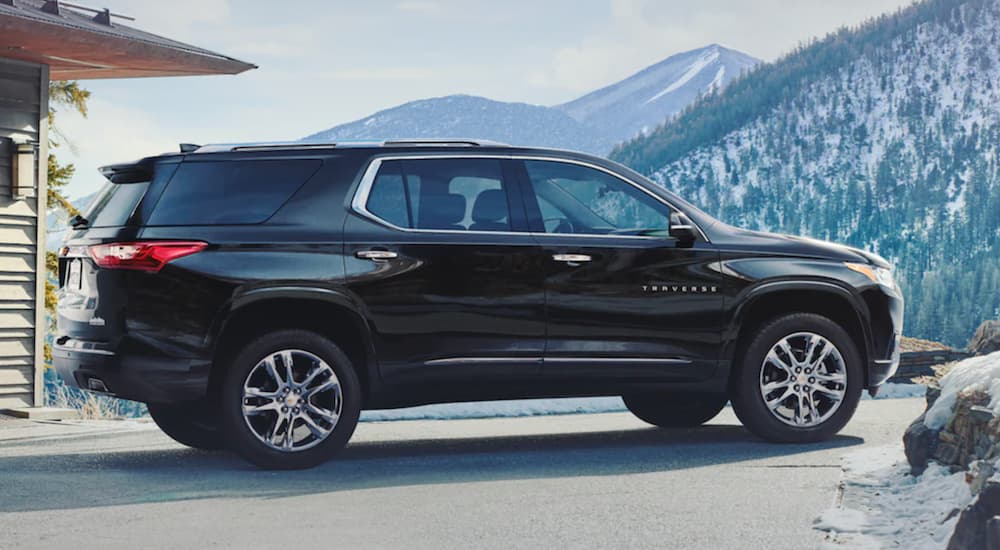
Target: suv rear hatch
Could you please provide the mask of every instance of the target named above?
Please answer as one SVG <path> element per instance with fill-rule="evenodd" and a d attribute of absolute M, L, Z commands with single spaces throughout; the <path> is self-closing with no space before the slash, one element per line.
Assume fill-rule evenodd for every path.
<path fill-rule="evenodd" d="M 70 339 L 83 341 L 76 344 L 90 347 L 88 343 L 113 345 L 124 332 L 124 314 L 127 303 L 125 280 L 127 271 L 119 269 L 105 269 L 98 263 L 123 252 L 120 248 L 106 245 L 133 242 L 141 226 L 143 199 L 163 182 L 169 179 L 177 165 L 145 159 L 134 163 L 105 167 L 100 170 L 108 180 L 81 216 L 73 218 L 65 241 L 59 252 L 57 324 L 60 345 Z"/>

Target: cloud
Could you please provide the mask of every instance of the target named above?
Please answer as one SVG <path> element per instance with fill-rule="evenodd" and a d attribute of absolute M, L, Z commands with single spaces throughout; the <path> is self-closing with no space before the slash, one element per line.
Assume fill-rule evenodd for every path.
<path fill-rule="evenodd" d="M 422 80 L 430 78 L 435 75 L 432 71 L 417 67 L 398 66 L 398 67 L 367 68 L 345 69 L 315 73 L 314 77 L 338 80 Z"/>
<path fill-rule="evenodd" d="M 79 197 L 96 191 L 103 181 L 97 170 L 100 166 L 132 160 L 176 149 L 178 144 L 170 135 L 161 130 L 162 126 L 144 111 L 115 104 L 95 97 L 89 103 L 89 116 L 85 118 L 68 110 L 60 111 L 57 124 L 61 133 L 69 142 L 54 150 L 61 163 L 73 163 L 76 167 L 76 172 L 68 192 L 71 197 Z"/>
<path fill-rule="evenodd" d="M 432 13 L 438 13 L 442 11 L 442 7 L 440 3 L 434 1 L 416 0 L 410 0 L 396 3 L 396 9 L 403 12 L 427 14 Z"/>
<path fill-rule="evenodd" d="M 556 49 L 545 67 L 529 74 L 528 82 L 537 87 L 559 88 L 578 93 L 611 83 L 673 54 L 719 42 L 766 60 L 772 60 L 791 49 L 798 43 L 834 30 L 840 25 L 855 25 L 868 18 L 909 5 L 911 0 L 794 0 L 754 0 L 707 0 L 700 2 L 681 0 L 608 0 L 607 22 L 600 31 L 582 36 L 575 42 Z"/>

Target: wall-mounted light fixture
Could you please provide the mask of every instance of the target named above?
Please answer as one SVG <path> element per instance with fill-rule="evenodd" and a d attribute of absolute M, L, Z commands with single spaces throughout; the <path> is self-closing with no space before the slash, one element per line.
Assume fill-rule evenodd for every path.
<path fill-rule="evenodd" d="M 12 198 L 21 199 L 35 197 L 37 193 L 38 183 L 38 143 L 17 143 L 13 164 L 14 172 L 13 183 L 11 191 Z"/>

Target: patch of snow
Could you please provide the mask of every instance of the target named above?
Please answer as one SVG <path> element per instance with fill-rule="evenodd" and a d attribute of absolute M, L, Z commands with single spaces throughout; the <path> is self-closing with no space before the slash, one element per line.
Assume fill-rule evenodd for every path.
<path fill-rule="evenodd" d="M 880 400 L 886 399 L 925 397 L 927 386 L 921 384 L 909 383 L 887 383 L 882 386 L 874 399 Z M 862 396 L 863 399 L 872 399 L 866 392 Z"/>
<path fill-rule="evenodd" d="M 696 76 L 707 66 L 719 58 L 720 54 L 716 48 L 712 51 L 700 57 L 691 64 L 685 72 L 675 81 L 666 88 L 646 101 L 646 104 L 654 102 L 661 97 L 670 93 L 678 89 L 686 84 Z"/>
<path fill-rule="evenodd" d="M 713 80 L 708 87 L 709 90 L 719 88 L 721 88 L 725 74 L 725 66 L 720 66 L 720 67 Z"/>
<path fill-rule="evenodd" d="M 932 429 L 940 429 L 944 427 L 951 415 L 959 393 L 967 390 L 988 392 L 991 397 L 989 406 L 995 413 L 1000 414 L 1000 351 L 988 355 L 966 359 L 955 365 L 940 381 L 941 394 L 933 406 L 927 411 L 924 422 L 926 426 Z"/>
<path fill-rule="evenodd" d="M 428 420 L 506 417 L 535 416 L 566 414 L 619 412 L 627 411 L 620 397 L 596 397 L 590 398 L 543 399 L 516 400 L 430 405 L 401 409 L 364 411 L 361 416 L 361 421 Z"/>
<path fill-rule="evenodd" d="M 953 473 L 946 467 L 932 463 L 920 477 L 910 475 L 901 444 L 869 448 L 845 455 L 842 462 L 844 495 L 843 503 L 826 511 L 815 520 L 814 528 L 832 533 L 826 548 L 897 548 L 916 550 L 945 548 L 958 519 L 957 512 L 970 503 L 973 498 L 963 472 Z"/>

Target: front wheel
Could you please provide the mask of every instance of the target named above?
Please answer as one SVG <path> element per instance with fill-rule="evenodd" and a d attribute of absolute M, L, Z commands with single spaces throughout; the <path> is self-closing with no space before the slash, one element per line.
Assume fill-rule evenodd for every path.
<path fill-rule="evenodd" d="M 337 345 L 316 333 L 300 330 L 280 330 L 265 335 L 250 343 L 232 360 L 222 387 L 223 427 L 234 451 L 255 465 L 271 469 L 300 469 L 318 465 L 344 447 L 354 431 L 360 414 L 361 394 L 358 377 L 350 361 Z"/>
<path fill-rule="evenodd" d="M 700 426 L 715 417 L 725 406 L 727 399 L 725 395 L 687 393 L 659 392 L 628 395 L 623 396 L 623 400 L 627 408 L 640 419 L 650 424 L 665 428 L 680 428 Z"/>
<path fill-rule="evenodd" d="M 784 316 L 772 321 L 759 330 L 745 349 L 741 364 L 735 366 L 735 385 L 732 399 L 734 411 L 745 427 L 755 434 L 770 441 L 803 443 L 827 440 L 841 430 L 851 418 L 859 402 L 863 384 L 861 358 L 856 345 L 844 329 L 831 320 L 819 315 L 802 313 Z"/>

